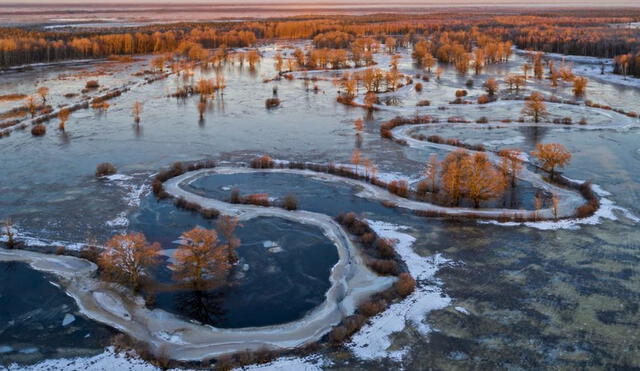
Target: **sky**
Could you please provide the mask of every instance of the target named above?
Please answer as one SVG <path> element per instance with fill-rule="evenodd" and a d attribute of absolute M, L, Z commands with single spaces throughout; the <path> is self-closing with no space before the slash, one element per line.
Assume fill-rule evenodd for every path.
<path fill-rule="evenodd" d="M 132 4 L 168 4 L 177 5 L 181 3 L 226 4 L 242 5 L 250 3 L 253 4 L 288 4 L 303 5 L 316 4 L 333 4 L 338 3 L 343 4 L 366 5 L 378 4 L 391 6 L 396 4 L 409 5 L 440 6 L 463 5 L 481 6 L 502 5 L 555 6 L 575 6 L 579 5 L 590 6 L 631 6 L 640 7 L 640 0 L 536 0 L 535 2 L 523 0 L 403 0 L 392 2 L 385 0 L 296 0 L 251 0 L 245 1 L 221 0 L 188 0 L 184 1 L 178 0 L 94 0 L 87 2 L 87 0 L 0 0 L 0 4 L 4 5 L 9 4 L 15 5 L 22 4 L 54 4 L 58 3 L 89 4 L 104 4 L 109 3 Z"/>

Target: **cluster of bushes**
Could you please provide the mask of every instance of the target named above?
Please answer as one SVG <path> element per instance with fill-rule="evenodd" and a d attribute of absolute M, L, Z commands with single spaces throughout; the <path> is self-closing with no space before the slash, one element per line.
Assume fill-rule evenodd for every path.
<path fill-rule="evenodd" d="M 429 123 L 436 123 L 439 121 L 427 115 L 425 116 L 416 116 L 412 118 L 396 117 L 391 120 L 386 122 L 381 125 L 380 130 L 381 137 L 389 139 L 393 139 L 391 131 L 396 127 L 404 125 L 422 124 Z"/>
<path fill-rule="evenodd" d="M 268 193 L 261 193 L 251 194 L 243 197 L 241 194 L 239 189 L 233 188 L 231 192 L 229 202 L 233 204 L 243 204 L 259 206 L 267 207 L 271 205 Z"/>
<path fill-rule="evenodd" d="M 586 202 L 584 205 L 579 206 L 576 210 L 576 216 L 579 218 L 583 218 L 588 217 L 594 215 L 600 206 L 600 201 L 598 197 L 593 190 L 591 182 L 585 182 L 580 185 L 579 190 L 582 196 L 585 198 Z"/>
<path fill-rule="evenodd" d="M 457 139 L 451 138 L 444 138 L 438 135 L 431 135 L 426 138 L 426 140 L 433 143 L 450 145 L 475 151 L 483 152 L 486 150 L 483 144 L 479 144 L 476 145 L 465 143 Z"/>
<path fill-rule="evenodd" d="M 595 103 L 591 100 L 587 100 L 586 102 L 585 100 L 585 105 L 589 107 L 602 109 L 606 110 L 610 110 L 627 116 L 633 118 L 638 118 L 639 114 L 636 112 L 631 111 L 629 112 L 622 109 L 611 108 L 613 107 L 610 107 L 612 106 Z"/>
<path fill-rule="evenodd" d="M 451 116 L 453 117 L 449 117 L 447 120 L 448 123 L 471 123 L 471 121 L 464 119 L 460 117 Z"/>
<path fill-rule="evenodd" d="M 181 175 L 185 173 L 185 171 L 193 171 L 205 168 L 214 168 L 216 165 L 215 161 L 211 160 L 203 160 L 185 164 L 178 162 L 174 163 L 167 169 L 159 171 L 155 176 L 152 182 L 152 192 L 160 199 L 165 199 L 171 196 L 164 190 L 163 183 L 170 179 Z"/>
<path fill-rule="evenodd" d="M 423 88 L 423 84 L 418 82 L 419 83 L 416 83 L 414 87 L 416 92 L 422 92 Z"/>
<path fill-rule="evenodd" d="M 335 219 L 352 234 L 357 236 L 363 247 L 369 267 L 377 273 L 383 275 L 392 275 L 399 278 L 392 287 L 384 291 L 374 294 L 365 301 L 359 304 L 356 313 L 343 319 L 339 325 L 333 327 L 328 336 L 329 342 L 336 345 L 342 343 L 348 339 L 364 325 L 368 319 L 382 312 L 395 300 L 407 297 L 415 290 L 416 282 L 409 273 L 401 271 L 403 264 L 393 247 L 391 242 L 378 236 L 365 221 L 359 219 L 353 212 L 340 215 Z"/>
<path fill-rule="evenodd" d="M 407 181 L 405 180 L 393 180 L 388 184 L 387 188 L 390 193 L 395 194 L 401 197 L 407 198 L 409 195 L 409 185 Z"/>
<path fill-rule="evenodd" d="M 428 100 L 421 100 L 417 102 L 416 106 L 420 107 L 429 106 L 431 105 L 431 102 Z"/>
<path fill-rule="evenodd" d="M 351 213 L 341 214 L 336 217 L 336 221 L 342 225 L 347 231 L 357 237 L 362 245 L 367 257 L 367 264 L 372 270 L 381 275 L 387 275 L 398 276 L 402 270 L 402 261 L 393 248 L 393 244 L 390 240 L 379 237 L 375 231 L 370 227 L 366 221 L 359 219 L 355 213 Z"/>
<path fill-rule="evenodd" d="M 213 219 L 217 218 L 220 214 L 218 210 L 211 208 L 204 208 L 198 204 L 187 200 L 181 197 L 175 199 L 174 203 L 176 207 L 186 210 L 194 212 L 199 213 L 206 219 Z"/>

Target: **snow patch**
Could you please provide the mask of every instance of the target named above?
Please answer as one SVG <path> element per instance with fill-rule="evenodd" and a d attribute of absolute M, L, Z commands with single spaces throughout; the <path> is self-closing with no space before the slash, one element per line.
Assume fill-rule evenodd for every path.
<path fill-rule="evenodd" d="M 9 371 L 46 371 L 55 370 L 78 371 L 128 370 L 131 371 L 160 371 L 160 369 L 142 360 L 135 354 L 131 353 L 123 354 L 115 353 L 113 348 L 109 347 L 102 353 L 92 357 L 67 358 L 46 360 L 42 362 L 32 365 L 25 365 L 11 364 L 8 368 Z"/>
<path fill-rule="evenodd" d="M 234 369 L 237 370 L 251 370 L 288 371 L 292 370 L 299 371 L 318 371 L 322 370 L 327 366 L 329 366 L 329 362 L 325 359 L 321 358 L 318 356 L 308 356 L 303 358 L 293 357 L 286 357 L 280 358 L 266 364 L 258 365 L 254 365 Z"/>
<path fill-rule="evenodd" d="M 449 305 L 451 299 L 443 293 L 435 276 L 436 272 L 442 267 L 452 262 L 439 254 L 429 257 L 423 257 L 415 253 L 411 247 L 416 239 L 412 236 L 400 231 L 408 228 L 380 221 L 367 220 L 372 229 L 381 237 L 395 240 L 396 244 L 395 249 L 407 265 L 408 270 L 418 283 L 415 291 L 403 301 L 393 304 L 385 311 L 374 317 L 355 335 L 347 346 L 359 359 L 370 360 L 385 358 L 401 361 L 408 350 L 404 349 L 389 351 L 391 344 L 390 335 L 403 330 L 408 322 L 412 323 L 418 332 L 425 335 L 433 330 L 425 321 L 425 317 L 430 311 L 440 309 Z"/>
<path fill-rule="evenodd" d="M 119 214 L 113 219 L 106 222 L 106 225 L 113 228 L 125 228 L 129 225 L 129 221 L 127 217 L 126 216 L 126 212 L 122 212 Z"/>

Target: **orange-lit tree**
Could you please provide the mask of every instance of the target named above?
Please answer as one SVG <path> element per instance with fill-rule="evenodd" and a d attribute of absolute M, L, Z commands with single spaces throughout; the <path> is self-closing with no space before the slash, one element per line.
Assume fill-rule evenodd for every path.
<path fill-rule="evenodd" d="M 217 231 L 196 227 L 191 230 L 183 233 L 180 238 L 181 244 L 174 254 L 175 263 L 171 264 L 174 271 L 174 279 L 179 282 L 188 283 L 198 290 L 216 287 L 226 281 L 232 265 L 229 261 L 229 244 L 219 244 Z"/>
<path fill-rule="evenodd" d="M 552 176 L 555 175 L 555 171 L 557 167 L 564 167 L 570 162 L 572 155 L 566 148 L 564 145 L 557 143 L 552 143 L 544 144 L 540 143 L 536 145 L 536 150 L 532 152 L 532 155 L 540 161 L 542 168 L 550 172 Z"/>
<path fill-rule="evenodd" d="M 149 244 L 142 233 L 131 233 L 123 235 L 116 235 L 108 241 L 99 257 L 99 264 L 105 278 L 119 282 L 128 286 L 135 290 L 139 289 L 142 283 L 144 277 L 149 275 L 149 269 L 159 263 L 160 247 L 158 243 Z"/>
<path fill-rule="evenodd" d="M 536 124 L 537 123 L 540 122 L 540 119 L 549 115 L 544 102 L 544 97 L 539 92 L 533 92 L 527 100 L 523 109 L 522 109 L 521 113 L 532 118 Z"/>
<path fill-rule="evenodd" d="M 455 206 L 459 205 L 463 190 L 463 179 L 464 175 L 463 171 L 463 167 L 465 160 L 469 155 L 467 151 L 462 149 L 458 149 L 453 152 L 449 153 L 441 163 L 441 188 L 447 197 L 450 203 Z"/>
<path fill-rule="evenodd" d="M 505 181 L 501 173 L 492 165 L 485 153 L 477 152 L 472 155 L 465 156 L 462 160 L 462 184 L 463 194 L 473 202 L 475 208 L 479 208 L 482 201 L 500 197 L 504 190 Z"/>
<path fill-rule="evenodd" d="M 519 174 L 522 169 L 522 157 L 521 159 L 522 152 L 517 149 L 504 149 L 499 151 L 500 160 L 500 164 L 499 166 L 502 171 L 504 176 L 510 178 L 511 187 L 515 187 L 518 174 Z"/>

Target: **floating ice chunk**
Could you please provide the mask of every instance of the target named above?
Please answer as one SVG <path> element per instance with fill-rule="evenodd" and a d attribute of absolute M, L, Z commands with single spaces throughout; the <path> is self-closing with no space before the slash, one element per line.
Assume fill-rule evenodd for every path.
<path fill-rule="evenodd" d="M 0 348 L 0 354 L 9 353 L 14 351 L 14 350 L 11 346 L 1 345 Z"/>
<path fill-rule="evenodd" d="M 62 323 L 62 327 L 67 326 L 75 321 L 76 317 L 74 315 L 67 313 L 64 317 Z"/>

